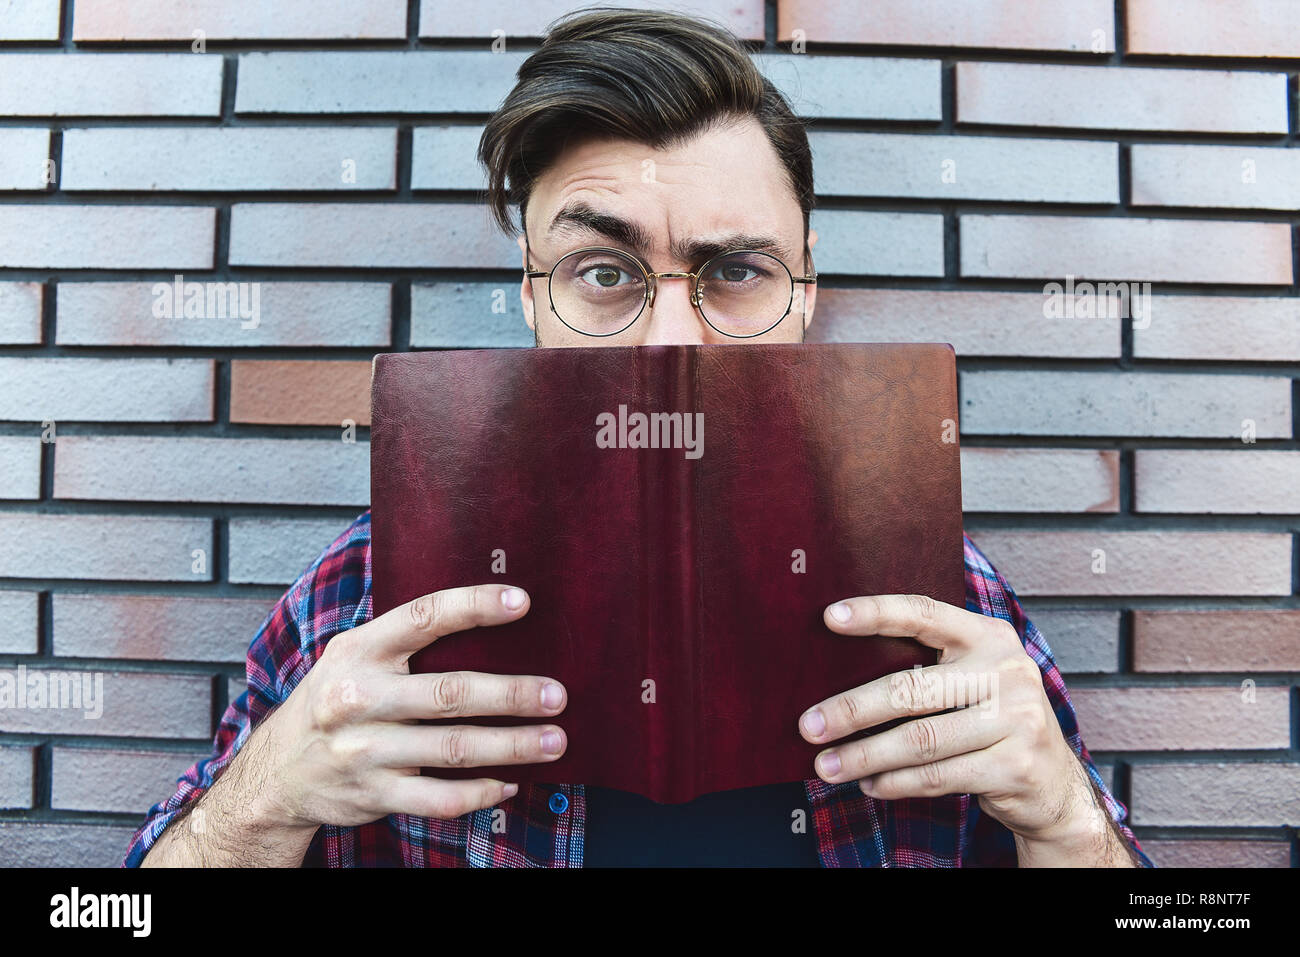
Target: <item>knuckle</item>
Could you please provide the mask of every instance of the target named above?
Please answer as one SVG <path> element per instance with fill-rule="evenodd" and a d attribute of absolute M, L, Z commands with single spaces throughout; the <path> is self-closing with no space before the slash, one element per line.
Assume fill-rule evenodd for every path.
<path fill-rule="evenodd" d="M 936 763 L 927 763 L 919 767 L 919 773 L 926 788 L 933 791 L 942 791 L 945 784 L 945 774 L 942 768 Z"/>
<path fill-rule="evenodd" d="M 506 683 L 504 701 L 505 714 L 516 715 L 527 713 L 526 703 L 528 699 L 526 689 L 529 683 L 522 679 L 511 679 Z M 540 700 L 540 691 L 533 699 Z"/>
<path fill-rule="evenodd" d="M 442 757 L 445 767 L 456 768 L 466 766 L 472 758 L 473 750 L 473 743 L 467 728 L 450 728 L 443 737 L 442 746 Z"/>
<path fill-rule="evenodd" d="M 438 792 L 431 796 L 427 816 L 438 819 L 448 820 L 460 817 L 469 810 L 463 806 L 468 803 L 457 790 L 447 789 Z"/>
<path fill-rule="evenodd" d="M 929 596 L 917 594 L 906 595 L 906 601 L 911 612 L 919 621 L 932 622 L 937 616 L 937 602 Z"/>
<path fill-rule="evenodd" d="M 316 726 L 326 732 L 337 730 L 354 723 L 364 716 L 368 706 L 360 684 L 355 679 L 330 677 L 321 682 L 311 700 L 311 715 Z"/>
<path fill-rule="evenodd" d="M 864 720 L 865 716 L 864 710 L 856 695 L 852 693 L 845 693 L 840 698 L 840 708 L 849 726 L 855 729 L 860 728 L 860 722 Z"/>
<path fill-rule="evenodd" d="M 929 719 L 918 719 L 907 724 L 906 729 L 907 743 L 912 752 L 918 757 L 925 759 L 932 759 L 938 754 L 939 746 L 937 729 L 934 721 Z"/>
<path fill-rule="evenodd" d="M 538 739 L 535 732 L 527 731 L 520 731 L 511 736 L 511 760 L 518 763 L 526 763 L 533 759 L 534 753 L 538 748 Z"/>
<path fill-rule="evenodd" d="M 891 696 L 895 705 L 909 713 L 916 713 L 925 709 L 927 699 L 928 681 L 921 669 L 912 669 L 907 671 L 896 673 L 891 681 Z"/>
<path fill-rule="evenodd" d="M 436 675 L 430 686 L 430 703 L 434 716 L 450 717 L 460 715 L 465 707 L 468 691 L 468 678 L 463 672 L 447 672 Z"/>
<path fill-rule="evenodd" d="M 433 629 L 439 617 L 440 609 L 440 602 L 439 593 L 423 595 L 408 604 L 409 625 L 418 633 L 426 633 Z"/>

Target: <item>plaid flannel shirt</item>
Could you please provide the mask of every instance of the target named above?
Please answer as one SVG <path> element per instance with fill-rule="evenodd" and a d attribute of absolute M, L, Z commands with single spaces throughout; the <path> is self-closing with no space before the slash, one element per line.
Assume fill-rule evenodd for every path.
<path fill-rule="evenodd" d="M 251 643 L 247 656 L 247 691 L 228 706 L 215 736 L 212 754 L 196 762 L 179 778 L 176 792 L 151 808 L 128 848 L 122 866 L 138 866 L 169 824 L 192 802 L 197 800 L 231 762 L 254 727 L 288 696 L 318 659 L 332 635 L 358 626 L 372 618 L 370 512 L 365 513 L 337 538 L 278 602 Z M 526 784 L 506 803 L 505 829 L 494 828 L 492 807 L 447 821 L 395 814 L 360 827 L 320 826 L 303 860 L 303 866 L 479 866 L 581 867 L 583 862 L 584 786 Z M 1017 858 L 1011 831 L 984 813 L 972 794 L 884 802 L 862 794 L 855 781 L 832 785 L 813 778 L 804 782 L 812 813 L 821 864 L 828 867 L 919 867 L 1016 866 Z M 1042 674 L 1045 688 L 1063 732 L 1104 799 L 1107 810 L 1146 867 L 1153 866 L 1126 825 L 1127 809 L 1110 794 L 1083 742 L 1065 685 L 1046 641 L 1025 614 L 1011 588 L 968 537 L 964 543 L 967 609 L 1011 622 Z M 551 797 L 557 792 L 568 798 L 565 811 L 553 811 Z"/>

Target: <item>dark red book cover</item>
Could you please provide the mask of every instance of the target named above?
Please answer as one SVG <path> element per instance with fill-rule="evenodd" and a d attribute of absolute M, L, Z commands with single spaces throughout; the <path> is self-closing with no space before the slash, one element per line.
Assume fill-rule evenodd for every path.
<path fill-rule="evenodd" d="M 964 584 L 955 360 L 945 344 L 747 344 L 732 345 L 486 350 L 387 354 L 376 357 L 372 390 L 372 570 L 375 615 L 437 589 L 498 580 L 527 589 L 532 609 L 518 622 L 441 638 L 410 659 L 412 673 L 464 670 L 554 677 L 568 688 L 568 707 L 554 720 L 569 736 L 565 756 L 544 764 L 429 771 L 450 778 L 490 776 L 515 782 L 593 783 L 677 804 L 704 793 L 814 777 L 815 747 L 797 733 L 798 716 L 819 701 L 873 679 L 937 660 L 913 639 L 841 636 L 824 627 L 823 609 L 835 600 L 860 595 L 916 592 L 962 607 Z M 544 719 L 483 717 L 456 723 L 521 726 Z"/>

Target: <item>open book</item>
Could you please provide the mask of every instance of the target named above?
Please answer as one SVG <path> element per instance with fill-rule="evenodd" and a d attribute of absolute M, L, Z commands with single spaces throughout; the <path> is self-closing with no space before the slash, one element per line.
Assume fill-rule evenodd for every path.
<path fill-rule="evenodd" d="M 843 637 L 824 627 L 823 609 L 838 598 L 916 592 L 962 607 L 964 584 L 955 363 L 951 347 L 943 344 L 747 344 L 734 345 L 486 350 L 385 354 L 375 359 L 372 400 L 372 566 L 375 615 L 439 588 L 498 581 L 527 589 L 532 609 L 516 623 L 443 637 L 410 659 L 414 673 L 466 670 L 554 677 L 568 688 L 568 707 L 552 721 L 567 730 L 568 750 L 557 762 L 492 768 L 436 769 L 439 777 L 604 785 L 675 804 L 709 792 L 813 777 L 817 747 L 801 739 L 796 723 L 806 708 L 867 681 L 937 660 L 936 653 L 909 638 Z M 461 718 L 455 723 L 522 726 L 543 718 Z"/>

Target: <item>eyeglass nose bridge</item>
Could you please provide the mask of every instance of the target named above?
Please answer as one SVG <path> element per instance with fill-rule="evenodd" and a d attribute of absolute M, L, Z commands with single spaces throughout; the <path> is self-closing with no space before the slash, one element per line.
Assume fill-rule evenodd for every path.
<path fill-rule="evenodd" d="M 649 280 L 648 289 L 647 305 L 653 309 L 659 278 L 681 278 L 695 280 L 699 274 L 690 272 L 647 272 L 646 274 Z M 692 287 L 690 298 L 691 305 L 697 308 L 702 304 L 702 291 L 696 281 Z"/>

